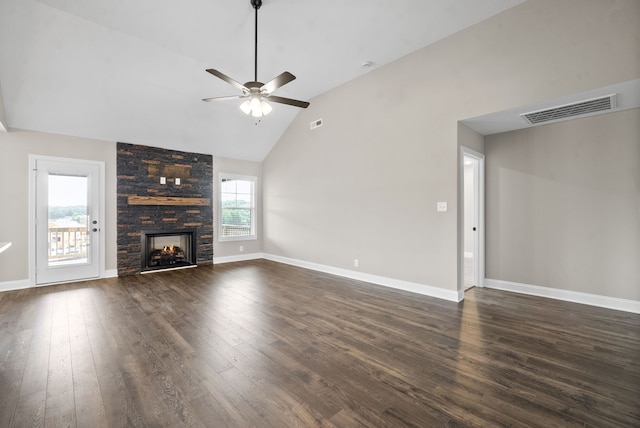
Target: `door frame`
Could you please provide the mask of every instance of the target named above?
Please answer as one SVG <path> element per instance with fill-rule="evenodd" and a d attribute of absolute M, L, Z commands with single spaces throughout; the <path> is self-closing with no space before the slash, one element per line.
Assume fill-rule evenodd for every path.
<path fill-rule="evenodd" d="M 101 161 L 39 155 L 29 154 L 29 176 L 28 219 L 28 243 L 29 265 L 29 283 L 30 287 L 53 285 L 56 283 L 37 284 L 36 277 L 36 197 L 36 187 L 37 161 L 52 161 L 96 165 L 99 169 L 99 195 L 100 205 L 98 209 L 98 214 L 100 221 L 100 226 L 98 232 L 98 241 L 99 254 L 97 262 L 99 266 L 99 278 L 105 277 L 105 229 L 104 225 L 106 212 L 105 207 L 105 162 Z"/>
<path fill-rule="evenodd" d="M 474 269 L 473 276 L 478 279 L 476 286 L 480 287 L 484 287 L 485 270 L 485 166 L 485 155 L 469 148 L 460 145 L 459 169 L 460 173 L 459 182 L 460 206 L 459 249 L 458 247 L 459 265 L 460 269 L 458 275 L 458 293 L 461 298 L 464 294 L 464 240 L 465 236 L 464 219 L 464 163 L 465 157 L 471 157 L 477 161 L 477 167 L 474 172 L 474 199 L 477 209 L 474 215 L 474 221 L 477 225 L 478 230 L 477 238 L 475 242 L 474 254 L 477 255 L 477 263 L 474 259 Z"/>

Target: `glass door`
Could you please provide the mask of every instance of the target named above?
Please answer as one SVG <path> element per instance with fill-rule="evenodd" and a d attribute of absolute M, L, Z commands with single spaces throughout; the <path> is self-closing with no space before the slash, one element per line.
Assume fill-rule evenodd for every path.
<path fill-rule="evenodd" d="M 98 216 L 100 209 L 100 164 L 93 162 L 82 162 L 67 160 L 54 160 L 48 159 L 36 159 L 36 284 L 42 284 L 96 278 L 100 275 L 100 220 Z"/>

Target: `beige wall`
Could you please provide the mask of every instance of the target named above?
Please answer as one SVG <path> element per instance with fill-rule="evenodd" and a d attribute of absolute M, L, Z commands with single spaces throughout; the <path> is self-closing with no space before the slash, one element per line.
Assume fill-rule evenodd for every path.
<path fill-rule="evenodd" d="M 29 279 L 28 214 L 29 168 L 29 154 L 101 161 L 105 162 L 106 200 L 105 208 L 106 212 L 106 241 L 105 270 L 116 270 L 117 242 L 116 175 L 116 143 L 46 133 L 18 130 L 12 130 L 7 133 L 0 132 L 0 184 L 0 202 L 0 241 L 12 241 L 11 248 L 0 255 L 0 282 L 22 281 Z M 223 158 L 214 156 L 214 173 L 224 172 L 258 176 L 258 187 L 262 180 L 260 163 Z M 241 254 L 238 250 L 240 244 L 233 242 L 221 243 L 214 241 L 214 257 L 220 257 Z M 243 241 L 244 254 L 258 253 L 262 251 L 261 223 L 258 224 L 259 240 Z M 214 185 L 214 202 L 218 190 Z M 260 198 L 258 204 L 258 211 L 262 210 Z M 214 222 L 218 213 L 214 211 Z"/>
<path fill-rule="evenodd" d="M 236 256 L 259 253 L 262 252 L 263 231 L 262 218 L 262 164 L 258 162 L 232 159 L 214 156 L 213 158 L 214 176 L 214 232 L 215 237 L 214 246 L 214 258 Z M 230 173 L 257 177 L 256 201 L 257 211 L 257 240 L 219 242 L 217 233 L 218 227 L 217 223 L 219 215 L 218 211 L 219 173 Z M 243 246 L 243 252 L 240 252 L 240 246 Z"/>
<path fill-rule="evenodd" d="M 462 252 L 473 252 L 473 247 L 474 237 L 473 232 L 469 230 L 469 224 L 473 222 L 472 210 L 467 209 L 462 212 L 463 208 L 461 201 L 464 196 L 464 207 L 468 207 L 473 206 L 473 195 L 474 189 L 473 184 L 472 167 L 466 167 L 462 171 L 459 163 L 458 168 L 459 174 L 462 174 L 462 188 L 458 195 L 458 205 L 460 222 L 457 231 L 460 242 L 464 236 L 462 247 Z M 484 136 L 473 130 L 461 123 L 458 123 L 458 131 L 457 140 L 459 147 L 464 147 L 473 150 L 478 153 L 484 154 Z M 460 148 L 460 157 L 463 151 Z M 459 271 L 463 266 L 458 266 Z M 463 227 L 467 232 L 463 233 Z M 460 278 L 461 282 L 465 278 Z"/>
<path fill-rule="evenodd" d="M 0 282 L 17 281 L 29 279 L 28 214 L 29 178 L 29 154 L 100 161 L 105 162 L 105 189 L 106 195 L 105 210 L 106 218 L 103 224 L 106 228 L 105 241 L 106 250 L 105 269 L 116 269 L 116 154 L 115 143 L 46 133 L 17 130 L 11 130 L 7 133 L 0 133 L 0 198 L 0 241 L 10 241 L 14 244 L 0 256 Z"/>
<path fill-rule="evenodd" d="M 458 141 L 458 145 L 474 150 L 476 152 L 483 154 L 484 152 L 484 136 L 475 131 L 462 123 L 458 123 L 457 133 Z"/>
<path fill-rule="evenodd" d="M 353 259 L 358 258 L 362 272 L 453 290 L 458 290 L 458 252 L 461 247 L 458 230 L 462 218 L 458 210 L 458 121 L 468 118 L 640 77 L 640 3 L 636 0 L 539 0 L 527 2 L 460 33 L 371 72 L 312 100 L 310 108 L 302 110 L 263 163 L 265 253 L 354 270 Z M 323 117 L 323 126 L 310 132 L 308 122 Z M 436 201 L 448 201 L 449 212 L 436 212 Z"/>
<path fill-rule="evenodd" d="M 625 111 L 516 131 L 486 137 L 486 266 L 487 278 L 635 300 L 640 300 L 640 109 Z"/>

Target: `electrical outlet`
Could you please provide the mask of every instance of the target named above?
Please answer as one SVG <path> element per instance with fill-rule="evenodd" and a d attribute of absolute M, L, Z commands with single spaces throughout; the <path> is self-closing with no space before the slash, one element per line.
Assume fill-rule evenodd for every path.
<path fill-rule="evenodd" d="M 447 202 L 437 202 L 437 211 L 440 212 L 446 212 L 447 210 Z"/>
<path fill-rule="evenodd" d="M 244 246 L 242 245 L 239 246 L 239 251 L 242 252 L 244 251 Z"/>
<path fill-rule="evenodd" d="M 181 178 L 175 178 L 175 185 L 180 185 L 181 183 Z"/>
<path fill-rule="evenodd" d="M 357 267 L 355 268 L 359 267 L 359 261 L 358 259 L 354 259 L 354 267 Z"/>

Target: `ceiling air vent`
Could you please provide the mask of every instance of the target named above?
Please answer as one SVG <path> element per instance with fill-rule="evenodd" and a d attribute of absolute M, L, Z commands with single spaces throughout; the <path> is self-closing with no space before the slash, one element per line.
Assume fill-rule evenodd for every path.
<path fill-rule="evenodd" d="M 580 116 L 589 115 L 610 111 L 615 108 L 615 94 L 605 96 L 563 105 L 547 109 L 520 114 L 521 117 L 530 124 L 536 124 L 572 118 Z"/>

